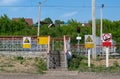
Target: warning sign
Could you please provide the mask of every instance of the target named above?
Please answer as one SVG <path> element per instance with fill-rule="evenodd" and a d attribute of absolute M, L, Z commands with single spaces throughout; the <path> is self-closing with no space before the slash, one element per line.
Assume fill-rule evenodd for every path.
<path fill-rule="evenodd" d="M 23 48 L 31 48 L 31 37 L 23 37 Z"/>
<path fill-rule="evenodd" d="M 111 42 L 112 36 L 109 32 L 108 34 L 103 34 L 102 37 L 103 42 Z"/>
<path fill-rule="evenodd" d="M 85 48 L 93 48 L 94 47 L 93 36 L 91 35 L 85 35 Z"/>
<path fill-rule="evenodd" d="M 85 43 L 93 43 L 93 36 L 91 35 L 85 35 Z"/>
<path fill-rule="evenodd" d="M 102 46 L 106 46 L 107 47 L 112 46 L 112 37 L 111 33 L 107 33 L 109 34 L 103 34 L 102 37 Z"/>
<path fill-rule="evenodd" d="M 92 36 L 88 36 L 86 39 L 86 42 L 93 42 L 92 38 L 90 37 Z"/>
<path fill-rule="evenodd" d="M 48 36 L 44 37 L 37 37 L 37 44 L 48 44 Z"/>
<path fill-rule="evenodd" d="M 24 43 L 30 43 L 30 41 L 27 36 L 24 41 Z"/>

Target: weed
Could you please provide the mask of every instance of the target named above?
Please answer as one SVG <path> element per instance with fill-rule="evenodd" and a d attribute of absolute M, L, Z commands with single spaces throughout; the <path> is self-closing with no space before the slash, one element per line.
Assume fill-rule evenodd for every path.
<path fill-rule="evenodd" d="M 16 60 L 23 60 L 24 58 L 20 56 L 15 57 Z"/>
<path fill-rule="evenodd" d="M 44 73 L 45 70 L 47 70 L 47 63 L 43 60 L 45 59 L 40 58 L 37 62 L 36 65 L 38 69 L 39 74 L 40 73 Z"/>

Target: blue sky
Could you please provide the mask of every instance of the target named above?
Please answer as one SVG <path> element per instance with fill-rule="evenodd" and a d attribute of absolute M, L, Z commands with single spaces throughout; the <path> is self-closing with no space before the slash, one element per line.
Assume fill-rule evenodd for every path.
<path fill-rule="evenodd" d="M 83 22 L 87 22 L 92 19 L 92 14 L 91 10 L 92 0 L 0 0 L 0 15 L 6 14 L 10 18 L 17 18 L 21 17 L 28 18 L 33 18 L 34 23 L 37 22 L 38 12 L 38 2 L 41 2 L 42 5 L 41 6 L 40 19 L 42 20 L 48 17 L 50 17 L 53 21 L 59 19 L 57 20 L 62 20 L 66 22 L 67 21 L 71 19 L 78 20 L 76 21 Z M 105 6 L 103 9 L 103 18 L 111 20 L 120 20 L 120 0 L 96 0 L 96 18 L 100 18 L 100 7 L 103 2 Z"/>

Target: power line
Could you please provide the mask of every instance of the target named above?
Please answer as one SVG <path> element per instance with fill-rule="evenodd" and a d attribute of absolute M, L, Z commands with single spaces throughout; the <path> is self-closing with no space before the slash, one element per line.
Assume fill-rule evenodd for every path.
<path fill-rule="evenodd" d="M 11 6 L 0 6 L 1 7 L 39 7 L 36 5 L 13 5 L 15 6 L 9 5 Z"/>
<path fill-rule="evenodd" d="M 93 6 L 72 6 L 60 5 L 48 5 L 44 6 L 40 6 L 43 7 L 53 7 L 54 8 L 61 7 L 66 8 L 64 7 L 69 8 L 81 8 L 79 7 L 84 8 L 91 8 Z M 1 5 L 0 7 L 38 7 L 38 5 L 13 5 L 3 6 Z M 114 6 L 108 6 L 110 5 L 104 7 L 109 8 L 120 8 L 120 5 L 114 5 L 116 6 L 112 5 Z M 96 6 L 96 8 L 100 8 L 102 6 Z"/>

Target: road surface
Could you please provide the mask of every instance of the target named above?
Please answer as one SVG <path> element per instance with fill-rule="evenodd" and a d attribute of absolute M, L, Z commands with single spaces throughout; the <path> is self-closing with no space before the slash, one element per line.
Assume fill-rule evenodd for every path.
<path fill-rule="evenodd" d="M 0 79 L 120 79 L 120 74 L 110 73 L 99 73 L 85 72 L 81 72 L 79 73 L 74 71 L 70 72 L 66 71 L 51 71 L 47 72 L 47 73 L 42 75 L 40 74 L 35 74 L 21 73 L 0 73 Z"/>

